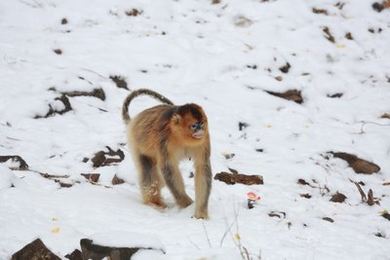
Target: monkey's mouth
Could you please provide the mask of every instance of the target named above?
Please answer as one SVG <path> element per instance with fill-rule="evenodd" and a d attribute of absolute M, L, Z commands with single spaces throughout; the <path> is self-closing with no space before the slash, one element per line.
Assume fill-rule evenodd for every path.
<path fill-rule="evenodd" d="M 202 130 L 198 131 L 197 131 L 192 134 L 192 137 L 196 139 L 200 139 L 203 138 L 204 134 L 204 131 Z"/>

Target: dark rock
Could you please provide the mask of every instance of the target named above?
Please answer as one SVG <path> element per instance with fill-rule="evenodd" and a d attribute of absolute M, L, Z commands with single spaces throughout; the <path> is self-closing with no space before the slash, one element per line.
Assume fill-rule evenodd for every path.
<path fill-rule="evenodd" d="M 108 146 L 105 147 L 108 149 L 108 152 L 102 151 L 97 152 L 91 160 L 93 164 L 93 167 L 98 167 L 110 165 L 112 164 L 121 162 L 124 158 L 125 156 L 122 150 L 118 149 L 116 150 L 118 151 L 114 151 Z"/>
<path fill-rule="evenodd" d="M 323 29 L 324 35 L 325 33 L 325 38 L 329 41 L 333 43 L 335 43 L 335 39 L 333 35 L 331 34 L 330 30 L 326 25 Z"/>
<path fill-rule="evenodd" d="M 309 199 L 312 197 L 310 194 L 306 193 L 307 194 L 300 194 L 300 196 L 304 198 Z"/>
<path fill-rule="evenodd" d="M 63 53 L 61 49 L 55 49 L 52 51 L 58 55 L 61 55 Z"/>
<path fill-rule="evenodd" d="M 334 223 L 334 220 L 332 218 L 328 217 L 323 217 L 322 219 L 331 223 Z"/>
<path fill-rule="evenodd" d="M 286 217 L 286 213 L 281 211 L 270 211 L 272 212 L 268 213 L 268 216 L 271 217 L 277 217 L 281 219 L 283 218 L 284 220 Z"/>
<path fill-rule="evenodd" d="M 380 118 L 386 119 L 390 119 L 390 113 L 384 113 L 383 116 L 382 114 Z"/>
<path fill-rule="evenodd" d="M 125 183 L 125 182 L 124 180 L 120 178 L 115 174 L 112 180 L 112 185 L 117 185 Z"/>
<path fill-rule="evenodd" d="M 385 211 L 380 215 L 390 221 L 390 214 L 386 211 Z"/>
<path fill-rule="evenodd" d="M 92 182 L 96 182 L 94 183 L 98 182 L 100 175 L 101 174 L 93 173 L 89 174 L 83 173 L 80 174 L 88 180 Z"/>
<path fill-rule="evenodd" d="M 68 22 L 69 21 L 65 18 L 62 18 L 61 23 L 63 25 L 67 24 Z"/>
<path fill-rule="evenodd" d="M 380 167 L 377 165 L 373 163 L 360 158 L 355 155 L 342 152 L 331 152 L 329 153 L 333 155 L 333 157 L 345 160 L 348 164 L 356 173 L 361 174 L 372 174 L 380 171 Z"/>
<path fill-rule="evenodd" d="M 25 160 L 21 157 L 17 155 L 12 155 L 10 156 L 0 156 L 0 163 L 7 162 L 5 161 L 12 160 L 13 162 L 17 162 L 19 163 L 19 167 L 16 169 L 12 169 L 15 170 L 28 170 L 28 166 L 29 167 Z"/>
<path fill-rule="evenodd" d="M 66 255 L 65 258 L 69 259 L 70 260 L 83 260 L 82 253 L 80 250 L 77 249 L 75 250 L 71 253 Z"/>
<path fill-rule="evenodd" d="M 142 14 L 143 12 L 144 11 L 140 10 L 134 8 L 132 9 L 127 11 L 124 13 L 128 16 L 132 16 L 135 17 Z"/>
<path fill-rule="evenodd" d="M 284 73 L 288 73 L 290 68 L 291 68 L 291 65 L 287 62 L 284 66 L 280 67 L 279 70 Z"/>
<path fill-rule="evenodd" d="M 127 83 L 124 77 L 116 75 L 110 75 L 110 77 L 109 78 L 116 84 L 118 88 L 120 88 L 124 89 L 129 90 L 127 84 Z"/>
<path fill-rule="evenodd" d="M 327 97 L 332 98 L 341 98 L 343 95 L 343 93 L 336 93 L 331 95 L 329 94 L 328 93 Z"/>
<path fill-rule="evenodd" d="M 330 201 L 338 203 L 343 203 L 345 201 L 347 197 L 344 194 L 337 192 L 331 197 Z"/>
<path fill-rule="evenodd" d="M 11 260 L 61 260 L 61 258 L 56 255 L 49 250 L 40 239 L 37 239 L 27 245 L 17 252 L 12 255 Z"/>
<path fill-rule="evenodd" d="M 80 243 L 81 247 L 82 255 L 83 259 L 100 260 L 106 257 L 111 260 L 125 260 L 131 259 L 132 255 L 135 254 L 138 250 L 143 249 L 153 250 L 155 248 L 151 248 L 133 247 L 134 248 L 126 247 L 110 247 L 101 245 L 93 244 L 93 240 L 87 239 L 81 239 Z M 162 249 L 157 249 L 164 253 L 166 253 Z"/>
<path fill-rule="evenodd" d="M 312 185 L 303 179 L 298 179 L 297 183 L 301 185 L 306 185 L 310 186 Z"/>
<path fill-rule="evenodd" d="M 239 131 L 241 131 L 249 126 L 249 124 L 244 122 L 239 122 Z"/>
<path fill-rule="evenodd" d="M 67 96 L 70 97 L 86 96 L 95 97 L 103 101 L 104 101 L 106 97 L 105 94 L 104 90 L 101 88 L 96 88 L 89 92 L 85 91 L 76 91 L 66 92 L 62 92 L 62 94 Z"/>
<path fill-rule="evenodd" d="M 74 110 L 73 109 L 67 96 L 63 94 L 61 96 L 54 99 L 54 100 L 59 101 L 60 101 L 64 104 L 65 108 L 61 110 L 58 110 L 54 109 L 49 103 L 49 111 L 45 114 L 47 115 L 43 116 L 38 115 L 34 117 L 35 119 L 46 118 L 53 116 L 56 114 L 62 115 L 72 110 Z"/>
<path fill-rule="evenodd" d="M 383 10 L 385 7 L 383 4 L 376 2 L 372 4 L 372 8 L 376 11 L 379 12 L 383 11 Z"/>
<path fill-rule="evenodd" d="M 328 11 L 324 9 L 316 8 L 312 8 L 312 12 L 316 14 L 321 14 L 328 15 Z"/>
<path fill-rule="evenodd" d="M 351 33 L 349 32 L 345 34 L 345 38 L 349 40 L 353 40 L 353 37 Z"/>

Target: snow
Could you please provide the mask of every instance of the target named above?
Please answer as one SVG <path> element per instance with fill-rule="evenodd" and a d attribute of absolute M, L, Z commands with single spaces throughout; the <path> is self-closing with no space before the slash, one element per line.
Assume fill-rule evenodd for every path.
<path fill-rule="evenodd" d="M 138 1 L 0 0 L 0 155 L 20 155 L 29 165 L 30 171 L 8 170 L 18 165 L 8 162 L 0 164 L 0 259 L 8 259 L 15 252 L 38 237 L 56 254 L 62 257 L 79 247 L 79 240 L 97 233 L 114 234 L 120 230 L 125 238 L 128 233 L 159 238 L 166 252 L 138 252 L 136 259 L 241 259 L 239 244 L 247 249 L 252 258 L 279 259 L 390 259 L 390 227 L 388 221 L 379 214 L 390 209 L 390 187 L 382 184 L 390 181 L 390 120 L 380 116 L 390 112 L 390 10 L 374 11 L 371 6 L 374 1 L 342 0 L 269 0 L 227 0 L 213 5 L 210 0 L 184 1 L 148 0 Z M 122 103 L 129 91 L 116 87 L 109 75 L 124 76 L 131 90 L 147 87 L 160 92 L 178 104 L 196 102 L 204 108 L 209 118 L 212 147 L 213 174 L 232 168 L 242 173 L 263 175 L 265 184 L 260 186 L 228 185 L 214 180 L 209 206 L 210 219 L 206 221 L 193 219 L 194 206 L 179 210 L 168 190 L 162 191 L 169 207 L 161 211 L 141 204 L 134 165 L 126 147 L 125 129 L 120 114 Z M 372 175 L 356 175 L 344 160 L 323 157 L 329 151 L 349 152 L 380 165 L 380 172 Z M 92 97 L 69 97 L 73 111 L 47 118 L 33 119 L 47 114 L 50 104 L 54 110 L 64 109 L 62 102 L 55 100 L 62 92 L 91 90 L 102 87 L 106 95 L 105 101 Z M 83 158 L 89 158 L 107 146 L 125 151 L 125 159 L 118 164 L 94 169 L 91 162 L 83 163 Z M 350 180 L 364 182 L 363 191 L 373 190 L 374 196 L 380 198 L 380 205 L 369 206 L 361 201 L 358 191 Z M 304 100 L 302 105 L 267 94 L 264 90 L 282 92 L 290 89 L 301 90 Z M 191 162 L 183 162 L 181 167 L 189 196 L 194 197 L 194 180 L 190 178 Z M 154 100 L 142 97 L 133 102 L 129 113 L 134 114 L 155 104 Z M 41 176 L 38 172 L 71 176 L 62 180 L 75 184 L 70 188 L 61 188 L 58 183 Z M 252 210 L 246 209 L 247 192 L 254 192 L 262 197 Z M 90 184 L 80 173 L 100 173 L 99 185 Z M 328 200 L 337 190 L 348 196 L 345 203 L 333 203 Z M 112 186 L 111 179 L 115 175 L 126 180 L 125 184 Z M 328 41 L 323 31 L 326 26 L 335 38 L 335 43 Z M 143 12 L 137 16 L 129 16 L 124 13 L 134 8 Z M 312 13 L 312 7 L 327 10 L 328 15 Z M 292 66 L 287 74 L 278 69 L 288 63 Z M 297 184 L 299 178 L 312 184 L 314 188 Z M 248 127 L 239 132 L 238 122 L 249 123 Z M 280 218 L 267 215 L 272 211 L 283 213 Z M 337 93 L 344 93 L 341 98 L 326 97 Z M 236 155 L 229 160 L 223 156 L 227 153 Z M 324 216 L 332 218 L 334 223 L 323 221 Z M 62 55 L 54 54 L 54 49 L 62 49 Z M 300 197 L 305 193 L 312 195 L 310 199 Z M 344 38 L 349 31 L 354 40 Z M 148 244 L 148 238 L 139 240 Z"/>

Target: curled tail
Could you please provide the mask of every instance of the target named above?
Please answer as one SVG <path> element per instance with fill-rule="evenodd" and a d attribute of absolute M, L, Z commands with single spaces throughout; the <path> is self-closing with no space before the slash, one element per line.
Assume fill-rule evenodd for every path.
<path fill-rule="evenodd" d="M 152 97 L 166 104 L 170 105 L 174 105 L 173 102 L 168 99 L 160 94 L 152 90 L 148 89 L 139 89 L 132 92 L 128 95 L 124 101 L 122 108 L 122 117 L 124 121 L 126 124 L 130 122 L 130 117 L 128 112 L 128 108 L 130 104 L 131 101 L 136 97 L 142 95 L 147 95 Z"/>

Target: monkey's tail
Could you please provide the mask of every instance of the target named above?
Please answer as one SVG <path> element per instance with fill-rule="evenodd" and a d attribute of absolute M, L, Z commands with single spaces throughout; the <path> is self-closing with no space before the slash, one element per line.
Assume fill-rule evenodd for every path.
<path fill-rule="evenodd" d="M 130 93 L 126 98 L 123 104 L 122 109 L 122 117 L 124 121 L 126 124 L 130 122 L 130 118 L 128 110 L 130 104 L 133 99 L 138 96 L 143 95 L 148 95 L 162 102 L 163 103 L 170 105 L 174 105 L 172 101 L 160 94 L 152 90 L 148 89 L 139 89 Z"/>

